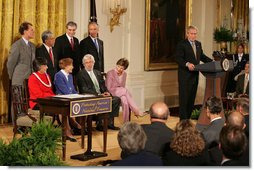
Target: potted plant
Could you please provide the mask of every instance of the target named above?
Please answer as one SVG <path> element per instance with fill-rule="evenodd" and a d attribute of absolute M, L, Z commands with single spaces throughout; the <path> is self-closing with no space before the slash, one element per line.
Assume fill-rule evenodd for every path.
<path fill-rule="evenodd" d="M 56 128 L 51 124 L 44 122 L 40 122 L 39 124 L 34 124 L 30 130 L 28 130 L 28 134 L 24 135 L 18 139 L 14 138 L 10 143 L 6 143 L 0 138 L 0 165 L 3 166 L 60 166 L 67 165 L 63 163 L 58 155 L 58 150 L 61 145 L 61 128 Z"/>
<path fill-rule="evenodd" d="M 220 43 L 221 50 L 225 52 L 226 50 L 227 52 L 227 42 L 232 42 L 234 40 L 233 37 L 233 32 L 230 30 L 222 26 L 223 27 L 217 28 L 215 29 L 214 32 L 213 36 L 214 40 L 218 43 Z"/>

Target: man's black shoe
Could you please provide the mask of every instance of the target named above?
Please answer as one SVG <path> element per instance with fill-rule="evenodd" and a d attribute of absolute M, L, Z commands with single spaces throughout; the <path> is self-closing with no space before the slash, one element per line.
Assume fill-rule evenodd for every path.
<path fill-rule="evenodd" d="M 97 131 L 103 131 L 104 130 L 102 125 L 97 125 L 96 128 Z"/>
<path fill-rule="evenodd" d="M 118 127 L 113 126 L 115 125 L 108 125 L 108 129 L 115 130 L 120 130 L 120 128 Z"/>

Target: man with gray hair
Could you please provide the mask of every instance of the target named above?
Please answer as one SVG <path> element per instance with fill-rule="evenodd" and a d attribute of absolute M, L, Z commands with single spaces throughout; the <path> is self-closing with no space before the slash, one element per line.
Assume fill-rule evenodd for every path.
<path fill-rule="evenodd" d="M 146 135 L 144 131 L 140 125 L 134 122 L 126 122 L 121 128 L 118 134 L 118 141 L 120 148 L 121 146 L 122 152 L 126 155 L 122 156 L 122 160 L 117 161 L 110 165 L 113 166 L 162 166 L 162 160 L 157 156 L 151 153 L 144 151 L 145 144 L 147 139 Z"/>
<path fill-rule="evenodd" d="M 36 49 L 36 58 L 41 57 L 41 58 L 45 58 L 47 61 L 47 65 L 48 67 L 47 72 L 49 75 L 51 79 L 52 83 L 53 83 L 55 73 L 57 72 L 58 62 L 56 58 L 56 56 L 53 48 L 55 43 L 55 39 L 54 34 L 49 30 L 47 30 L 43 32 L 41 36 L 43 44 L 37 48 Z"/>
<path fill-rule="evenodd" d="M 90 94 L 106 96 L 111 96 L 111 94 L 109 93 L 105 84 L 105 80 L 103 78 L 100 71 L 94 69 L 93 70 L 95 61 L 93 56 L 89 54 L 88 54 L 83 57 L 83 58 L 82 62 L 84 66 L 84 67 L 77 75 L 77 83 L 79 91 L 79 93 L 84 94 L 82 93 Z M 121 102 L 119 97 L 113 96 L 112 97 L 112 112 L 109 113 L 109 117 L 108 128 L 114 130 L 119 130 L 119 128 L 114 126 L 114 117 L 117 117 L 119 114 L 119 110 L 120 104 Z M 103 131 L 102 121 L 102 117 L 100 115 L 99 117 L 96 128 L 99 131 Z"/>
<path fill-rule="evenodd" d="M 142 125 L 147 137 L 147 141 L 145 146 L 145 150 L 153 153 L 157 155 L 162 156 L 162 155 L 167 143 L 169 143 L 174 133 L 174 131 L 168 127 L 167 127 L 166 123 L 168 118 L 170 115 L 169 109 L 167 105 L 163 102 L 156 102 L 151 105 L 151 106 L 149 111 L 151 124 L 146 124 Z"/>

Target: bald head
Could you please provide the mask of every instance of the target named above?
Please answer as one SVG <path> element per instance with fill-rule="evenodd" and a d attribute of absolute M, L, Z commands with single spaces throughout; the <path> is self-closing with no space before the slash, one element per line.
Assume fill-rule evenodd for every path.
<path fill-rule="evenodd" d="M 151 120 L 161 120 L 166 121 L 170 113 L 167 105 L 163 102 L 156 102 L 152 104 L 150 108 L 150 112 L 149 110 L 150 114 Z"/>
<path fill-rule="evenodd" d="M 226 123 L 226 125 L 237 126 L 238 126 L 244 129 L 245 127 L 245 122 L 244 117 L 241 113 L 237 111 L 232 111 L 234 112 L 231 112 L 227 118 Z"/>

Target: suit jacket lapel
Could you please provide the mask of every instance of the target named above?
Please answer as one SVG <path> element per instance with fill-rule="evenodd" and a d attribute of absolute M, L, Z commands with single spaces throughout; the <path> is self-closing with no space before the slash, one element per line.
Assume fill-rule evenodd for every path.
<path fill-rule="evenodd" d="M 89 82 L 91 82 L 88 84 L 92 85 L 94 85 L 92 80 L 90 76 L 86 70 L 84 68 L 84 73 L 85 79 Z M 95 86 L 93 86 L 93 87 L 94 87 Z"/>

